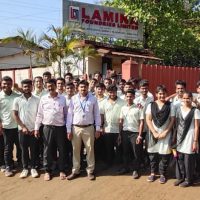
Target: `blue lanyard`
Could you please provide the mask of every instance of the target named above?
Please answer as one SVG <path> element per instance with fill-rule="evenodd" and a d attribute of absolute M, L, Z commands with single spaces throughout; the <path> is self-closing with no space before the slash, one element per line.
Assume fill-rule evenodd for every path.
<path fill-rule="evenodd" d="M 87 95 L 85 99 L 81 102 L 81 98 L 79 94 L 79 99 L 80 105 L 84 113 L 85 113 L 85 109 L 89 96 Z"/>

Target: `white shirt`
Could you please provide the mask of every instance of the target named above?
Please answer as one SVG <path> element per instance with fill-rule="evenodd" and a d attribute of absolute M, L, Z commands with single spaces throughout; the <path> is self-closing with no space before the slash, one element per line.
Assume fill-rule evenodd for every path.
<path fill-rule="evenodd" d="M 141 120 L 145 119 L 144 118 L 144 114 L 143 110 L 139 109 L 134 103 L 132 106 L 128 106 L 126 105 L 121 108 L 120 117 L 120 119 L 123 119 L 123 129 L 124 131 L 139 132 L 140 119 Z"/>
<path fill-rule="evenodd" d="M 67 118 L 67 131 L 68 133 L 72 131 L 71 130 L 72 125 L 85 125 L 94 124 L 95 122 L 96 130 L 99 131 L 100 129 L 101 124 L 101 120 L 98 103 L 96 97 L 89 92 L 88 92 L 87 96 L 83 98 L 82 97 L 81 98 L 79 93 L 73 96 L 70 102 Z"/>
<path fill-rule="evenodd" d="M 20 95 L 12 91 L 13 92 L 9 95 L 5 94 L 4 91 L 1 91 L 0 94 L 0 119 L 2 123 L 3 128 L 8 129 L 12 129 L 17 128 L 17 124 L 14 119 L 12 114 L 12 110 L 13 104 L 15 98 L 20 96 Z"/>
<path fill-rule="evenodd" d="M 154 101 L 154 97 L 153 96 L 151 97 L 147 96 L 147 97 L 145 100 L 141 95 L 139 96 L 138 97 L 134 99 L 134 104 L 141 108 L 142 110 L 143 108 L 145 112 L 146 111 L 147 105 L 152 102 Z"/>
<path fill-rule="evenodd" d="M 100 113 L 102 113 L 102 111 L 105 101 L 107 98 L 105 95 L 103 98 L 97 98 L 98 103 L 99 107 Z"/>
<path fill-rule="evenodd" d="M 145 114 L 146 110 L 146 109 L 148 105 L 148 104 L 154 101 L 154 97 L 152 97 L 154 96 L 150 97 L 148 95 L 146 99 L 142 98 L 144 97 L 140 95 L 140 96 L 134 99 L 134 104 L 138 106 L 137 107 L 141 108 Z M 147 132 L 148 128 L 146 123 L 146 119 L 143 121 L 145 122 L 144 125 L 143 132 Z"/>
<path fill-rule="evenodd" d="M 40 101 L 39 97 L 37 97 L 33 95 L 30 98 L 26 99 L 24 95 L 20 95 L 22 96 L 15 98 L 14 102 L 13 103 L 13 110 L 18 112 L 19 117 L 22 122 L 27 128 L 30 132 L 34 130 L 35 122 L 38 108 L 39 102 Z M 19 125 L 18 127 L 20 131 L 22 129 Z"/>
<path fill-rule="evenodd" d="M 72 97 L 69 97 L 67 94 L 65 95 L 67 108 L 69 107 L 70 103 Z"/>
<path fill-rule="evenodd" d="M 32 92 L 32 94 L 41 98 L 43 96 L 49 93 L 48 92 L 48 91 L 44 89 L 43 88 L 41 92 L 39 92 L 35 90 Z"/>
<path fill-rule="evenodd" d="M 101 114 L 105 115 L 104 116 L 104 124 L 105 132 L 110 133 L 119 133 L 119 122 L 120 114 L 122 106 L 124 106 L 126 102 L 118 97 L 115 102 L 111 103 L 108 98 L 105 100 L 104 105 L 102 108 L 102 110 Z"/>
<path fill-rule="evenodd" d="M 136 89 L 135 92 L 135 97 L 137 98 L 141 96 L 141 94 L 140 90 Z M 155 99 L 154 98 L 154 97 L 152 93 L 148 91 L 147 96 L 148 97 Z"/>
<path fill-rule="evenodd" d="M 63 95 L 57 94 L 57 96 L 55 97 L 51 97 L 50 94 L 48 94 L 42 97 L 41 97 L 38 109 L 37 116 L 35 122 L 35 130 L 39 130 L 41 124 L 47 125 L 58 126 L 64 126 L 66 125 L 67 109 L 66 103 L 66 99 Z"/>

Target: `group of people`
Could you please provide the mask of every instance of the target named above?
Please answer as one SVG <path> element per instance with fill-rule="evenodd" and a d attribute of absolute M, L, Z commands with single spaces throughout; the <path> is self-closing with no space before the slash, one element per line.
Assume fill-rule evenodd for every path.
<path fill-rule="evenodd" d="M 132 177 L 137 180 L 142 174 L 142 167 L 146 166 L 150 167 L 150 174 L 147 179 L 148 182 L 154 182 L 159 171 L 159 183 L 164 184 L 167 180 L 167 169 L 173 153 L 176 163 L 176 179 L 175 186 L 188 187 L 194 183 L 194 172 L 200 175 L 200 162 L 198 148 L 199 144 L 200 96 L 200 82 L 197 83 L 197 96 L 186 90 L 186 83 L 180 79 L 175 82 L 176 93 L 168 97 L 165 85 L 158 85 L 155 92 L 156 101 L 153 94 L 149 92 L 149 80 L 140 80 L 132 78 L 127 81 L 122 79 L 118 82 L 115 74 L 103 80 L 101 73 L 96 72 L 90 81 L 75 79 L 71 73 L 66 73 L 64 78 L 53 79 L 50 72 L 46 72 L 41 76 L 35 77 L 33 81 L 28 79 L 22 80 L 20 92 L 12 90 L 13 82 L 9 76 L 2 77 L 0 97 L 0 163 L 1 169 L 7 177 L 13 176 L 14 163 L 13 158 L 13 146 L 16 145 L 16 154 L 17 162 L 22 164 L 23 169 L 19 178 L 27 178 L 30 169 L 31 176 L 35 178 L 39 176 L 37 168 L 42 159 L 45 181 L 51 180 L 53 167 L 56 162 L 61 180 L 67 179 L 72 180 L 80 176 L 81 162 L 85 149 L 87 165 L 86 171 L 89 180 L 95 180 L 95 162 L 102 161 L 108 169 L 117 161 L 122 164 L 117 174 L 124 174 L 132 171 Z M 72 173 L 67 176 L 66 171 L 70 169 Z"/>

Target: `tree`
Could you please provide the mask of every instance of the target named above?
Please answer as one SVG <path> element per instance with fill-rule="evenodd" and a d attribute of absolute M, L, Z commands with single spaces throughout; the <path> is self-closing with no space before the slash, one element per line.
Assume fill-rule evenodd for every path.
<path fill-rule="evenodd" d="M 86 58 L 94 58 L 98 56 L 98 52 L 90 45 L 87 45 L 83 47 L 74 48 L 73 51 L 73 56 L 76 61 L 74 62 L 77 64 L 82 61 L 83 65 L 83 74 L 87 73 L 86 72 Z M 76 46 L 79 46 L 78 42 Z"/>
<path fill-rule="evenodd" d="M 197 0 L 175 0 L 177 1 L 170 0 L 166 1 L 166 0 L 109 0 L 105 1 L 106 5 L 112 6 L 124 9 L 126 14 L 130 17 L 133 17 L 144 24 L 144 40 L 143 47 L 153 50 L 156 55 L 164 59 L 164 63 L 170 65 L 179 65 L 200 66 L 200 60 L 199 62 L 200 52 L 200 13 L 197 4 Z M 131 45 L 135 43 L 130 43 Z"/>
<path fill-rule="evenodd" d="M 40 39 L 40 43 L 45 47 L 44 56 L 49 62 L 57 62 L 58 64 L 58 71 L 60 78 L 62 75 L 62 65 L 63 59 L 73 54 L 73 49 L 77 43 L 78 37 L 76 33 L 83 31 L 78 27 L 74 25 L 67 24 L 61 28 L 60 27 L 56 27 L 52 25 L 49 30 L 51 31 L 51 35 L 49 34 L 43 34 L 43 35 Z"/>
<path fill-rule="evenodd" d="M 24 30 L 20 29 L 19 28 L 17 36 L 9 37 L 3 39 L 2 42 L 6 44 L 12 42 L 14 42 L 18 44 L 22 50 L 24 55 L 25 55 L 29 56 L 30 66 L 30 77 L 28 78 L 32 79 L 32 70 L 33 58 L 35 55 L 38 61 L 39 55 L 39 50 L 40 52 L 42 51 L 41 47 L 39 47 L 36 36 L 33 32 L 32 30 L 22 31 Z"/>

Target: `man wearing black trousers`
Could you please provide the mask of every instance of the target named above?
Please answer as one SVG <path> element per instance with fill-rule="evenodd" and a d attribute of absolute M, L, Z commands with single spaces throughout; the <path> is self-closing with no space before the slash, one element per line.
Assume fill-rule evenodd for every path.
<path fill-rule="evenodd" d="M 53 160 L 53 158 L 52 151 L 54 142 L 55 142 L 59 152 L 59 163 L 60 179 L 63 180 L 67 177 L 66 176 L 64 172 L 66 158 L 66 122 L 67 110 L 66 101 L 65 97 L 61 95 L 56 92 L 56 80 L 52 79 L 50 79 L 47 83 L 47 88 L 49 92 L 49 93 L 41 98 L 36 119 L 35 126 L 35 137 L 39 137 L 39 129 L 42 123 L 44 125 L 43 132 L 44 151 L 43 156 L 43 163 L 45 170 L 44 180 L 48 182 L 51 178 L 51 168 Z"/>
<path fill-rule="evenodd" d="M 21 150 L 19 145 L 18 130 L 17 125 L 13 118 L 12 113 L 12 108 L 14 99 L 20 95 L 11 90 L 13 89 L 12 88 L 13 82 L 11 78 L 8 76 L 6 76 L 2 78 L 2 82 L 1 84 L 2 90 L 0 93 L 0 125 L 2 128 L 3 135 L 4 139 L 4 147 L 5 145 L 4 154 L 4 158 L 6 167 L 5 176 L 9 177 L 13 175 L 12 168 L 13 170 L 13 147 L 15 143 L 17 150 L 17 161 L 21 163 Z"/>
<path fill-rule="evenodd" d="M 36 150 L 38 147 L 38 142 L 36 138 L 34 136 L 34 128 L 37 111 L 39 103 L 39 98 L 33 95 L 32 94 L 32 81 L 28 79 L 26 79 L 21 82 L 23 93 L 20 97 L 15 98 L 13 105 L 13 112 L 14 118 L 18 125 L 19 133 L 19 139 L 20 145 L 22 152 L 22 158 L 23 170 L 20 175 L 20 178 L 26 178 L 28 175 L 28 169 L 29 161 L 30 159 L 31 171 L 31 176 L 34 178 L 38 177 L 38 174 L 36 168 L 36 160 L 37 154 Z M 29 147 L 30 149 L 30 157 L 29 154 Z"/>

